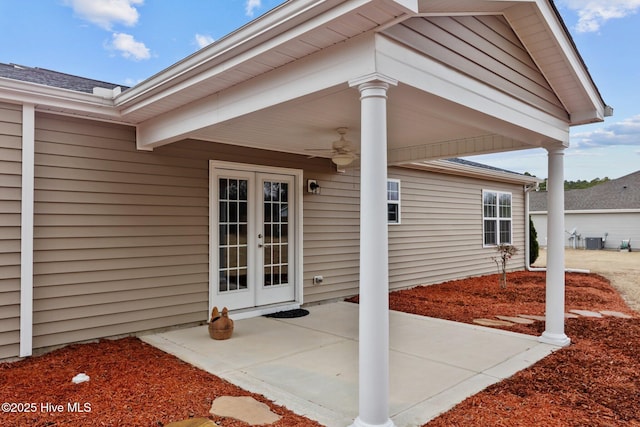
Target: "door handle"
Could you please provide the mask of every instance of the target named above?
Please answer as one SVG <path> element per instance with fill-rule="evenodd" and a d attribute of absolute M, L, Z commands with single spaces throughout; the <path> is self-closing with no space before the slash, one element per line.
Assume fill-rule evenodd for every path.
<path fill-rule="evenodd" d="M 262 248 L 264 246 L 262 242 L 260 240 L 258 243 L 258 248 Z M 263 237 L 263 235 L 262 234 L 258 234 L 258 239 L 262 239 Z"/>

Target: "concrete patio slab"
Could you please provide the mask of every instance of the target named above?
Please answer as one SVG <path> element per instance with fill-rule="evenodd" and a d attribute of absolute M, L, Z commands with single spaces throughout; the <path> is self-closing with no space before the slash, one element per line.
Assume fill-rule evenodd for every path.
<path fill-rule="evenodd" d="M 316 420 L 329 427 L 348 426 L 358 414 L 358 305 L 344 302 L 307 307 L 311 314 L 302 318 L 287 319 L 257 318 L 236 320 L 234 334 L 230 340 L 216 341 L 209 338 L 206 326 L 165 332 L 141 337 L 144 341 L 250 391 L 262 394 L 297 413 Z M 420 425 L 488 386 L 529 366 L 554 351 L 557 347 L 539 342 L 536 337 L 494 329 L 391 311 L 390 316 L 390 414 L 397 427 Z"/>

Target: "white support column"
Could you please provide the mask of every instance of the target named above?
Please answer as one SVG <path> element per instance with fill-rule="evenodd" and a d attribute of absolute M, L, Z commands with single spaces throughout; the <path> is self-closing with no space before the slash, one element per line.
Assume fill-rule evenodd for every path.
<path fill-rule="evenodd" d="M 390 427 L 394 425 L 389 416 L 389 361 L 388 250 L 387 199 L 386 193 L 387 179 L 387 137 L 386 94 L 390 84 L 398 84 L 393 80 L 378 75 L 374 75 L 350 82 L 350 86 L 357 86 L 361 95 L 361 147 L 360 234 L 360 276 L 359 327 L 359 414 L 354 422 L 353 427 L 366 427 L 381 426 Z"/>
<path fill-rule="evenodd" d="M 570 345 L 570 340 L 564 333 L 565 319 L 565 281 L 564 250 L 564 147 L 548 149 L 548 180 L 547 187 L 548 195 L 547 232 L 548 238 L 547 247 L 546 298 L 546 315 L 545 330 L 539 340 L 546 343 L 562 346 Z"/>
<path fill-rule="evenodd" d="M 19 357 L 26 357 L 32 355 L 33 319 L 33 245 L 34 223 L 34 167 L 35 145 L 35 106 L 26 103 L 23 107 L 22 122 L 22 182 L 21 205 L 21 263 L 20 296 L 20 344 Z"/>

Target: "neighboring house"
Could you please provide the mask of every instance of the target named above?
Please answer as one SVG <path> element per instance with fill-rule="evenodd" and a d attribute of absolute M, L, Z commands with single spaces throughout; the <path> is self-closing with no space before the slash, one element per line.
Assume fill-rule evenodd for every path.
<path fill-rule="evenodd" d="M 524 193 L 528 178 L 441 160 L 478 154 L 543 147 L 549 154 L 550 236 L 562 235 L 563 157 L 571 126 L 602 121 L 612 110 L 603 101 L 551 0 L 418 2 L 402 0 L 291 0 L 132 88 L 120 88 L 41 70 L 7 65 L 0 67 L 0 209 L 0 357 L 29 356 L 34 349 L 88 339 L 205 321 L 212 305 L 232 307 L 237 318 L 360 293 L 360 307 L 360 415 L 354 425 L 388 425 L 388 298 L 388 289 L 494 272 L 494 244 L 510 240 L 518 247 L 525 245 Z M 546 324 L 541 340 L 562 346 L 570 342 L 564 331 L 564 265 L 552 262 L 563 249 L 561 240 L 549 241 Z M 360 156 L 338 144 L 323 157 L 310 157 L 310 150 L 329 149 L 343 126 Z M 524 267 L 523 251 L 512 266 Z"/>
<path fill-rule="evenodd" d="M 565 191 L 565 246 L 572 247 L 594 249 L 616 249 L 620 247 L 623 240 L 631 240 L 632 246 L 634 242 L 640 248 L 640 170 L 628 175 L 584 189 L 577 189 Z M 536 228 L 540 245 L 546 245 L 547 227 L 547 192 L 530 192 L 530 214 Z"/>

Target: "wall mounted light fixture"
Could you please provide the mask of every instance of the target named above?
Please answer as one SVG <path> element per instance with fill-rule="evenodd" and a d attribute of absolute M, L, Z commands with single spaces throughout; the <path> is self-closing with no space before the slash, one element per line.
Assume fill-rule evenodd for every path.
<path fill-rule="evenodd" d="M 320 194 L 320 186 L 317 182 L 317 180 L 312 179 L 308 179 L 307 182 L 307 192 L 311 193 L 312 194 Z"/>

